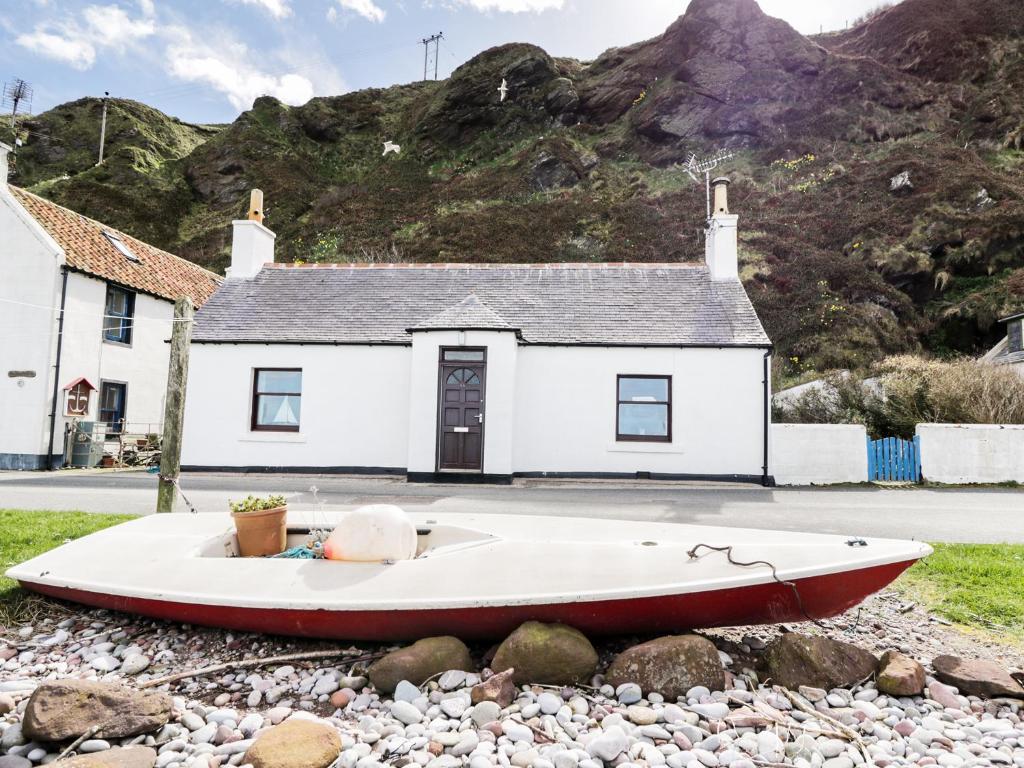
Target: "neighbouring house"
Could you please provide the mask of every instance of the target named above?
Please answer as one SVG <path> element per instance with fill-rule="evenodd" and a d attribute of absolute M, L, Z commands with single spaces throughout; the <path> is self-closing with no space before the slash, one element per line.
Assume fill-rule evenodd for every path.
<path fill-rule="evenodd" d="M 0 326 L 7 332 L 0 339 L 0 469 L 40 469 L 64 464 L 68 429 L 73 424 L 102 423 L 90 432 L 100 443 L 131 430 L 140 434 L 161 432 L 174 299 L 186 295 L 199 305 L 213 293 L 221 279 L 205 269 L 7 183 L 8 147 L 0 143 Z"/>
<path fill-rule="evenodd" d="M 1000 322 L 1005 324 L 1007 329 L 1007 335 L 982 357 L 982 361 L 994 365 L 1008 366 L 1020 376 L 1024 378 L 1024 311 L 1002 319 Z"/>
<path fill-rule="evenodd" d="M 515 476 L 708 478 L 772 482 L 768 454 L 771 344 L 737 276 L 737 216 L 727 213 L 726 179 L 715 183 L 715 213 L 709 223 L 705 264 L 275 264 L 273 233 L 256 220 L 235 221 L 231 265 L 225 282 L 197 314 L 191 345 L 182 460 L 185 470 L 401 473 L 413 481 L 458 480 L 506 481 Z"/>

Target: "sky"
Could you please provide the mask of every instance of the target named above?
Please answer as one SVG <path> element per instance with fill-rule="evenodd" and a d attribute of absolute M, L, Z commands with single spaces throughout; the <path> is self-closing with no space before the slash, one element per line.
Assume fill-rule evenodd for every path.
<path fill-rule="evenodd" d="M 313 97 L 418 80 L 423 78 L 424 37 L 443 31 L 438 57 L 438 76 L 447 77 L 453 69 L 487 47 L 509 42 L 531 42 L 556 55 L 590 60 L 606 49 L 654 37 L 685 11 L 688 0 L 3 0 L 4 12 L 0 17 L 0 80 L 24 79 L 33 86 L 32 113 L 38 113 L 64 102 L 109 91 L 112 96 L 136 99 L 192 123 L 230 122 L 259 95 L 270 94 L 289 104 L 301 104 Z M 760 0 L 761 8 L 807 34 L 837 29 L 879 4 L 879 0 Z"/>

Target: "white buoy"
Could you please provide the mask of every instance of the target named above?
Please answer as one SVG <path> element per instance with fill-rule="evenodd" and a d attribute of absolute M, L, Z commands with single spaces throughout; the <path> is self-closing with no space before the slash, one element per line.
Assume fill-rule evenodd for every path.
<path fill-rule="evenodd" d="M 408 560 L 415 557 L 417 546 L 417 535 L 416 526 L 402 509 L 394 505 L 379 504 L 361 507 L 343 516 L 324 544 L 324 554 L 327 559 L 358 562 L 377 562 L 385 560 Z"/>

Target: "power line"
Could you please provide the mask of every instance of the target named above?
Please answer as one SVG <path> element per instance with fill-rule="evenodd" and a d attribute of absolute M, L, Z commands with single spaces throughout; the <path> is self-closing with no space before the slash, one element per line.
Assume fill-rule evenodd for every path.
<path fill-rule="evenodd" d="M 434 46 L 433 58 L 434 70 L 434 78 L 435 82 L 438 78 L 439 41 L 445 38 L 442 31 L 421 40 L 420 43 L 424 45 L 424 66 L 423 79 L 425 82 L 428 78 L 428 68 L 430 49 L 430 45 Z"/>

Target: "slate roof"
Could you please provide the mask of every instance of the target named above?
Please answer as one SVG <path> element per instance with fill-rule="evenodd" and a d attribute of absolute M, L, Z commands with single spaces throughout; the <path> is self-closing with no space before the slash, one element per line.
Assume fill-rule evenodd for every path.
<path fill-rule="evenodd" d="M 202 305 L 214 292 L 222 280 L 219 276 L 195 264 L 15 186 L 8 186 L 12 195 L 47 232 L 65 252 L 67 266 L 71 269 L 172 301 L 184 295 L 188 295 L 196 306 Z M 114 234 L 139 260 L 134 262 L 120 252 L 104 232 Z"/>
<path fill-rule="evenodd" d="M 741 284 L 737 280 L 713 282 L 704 264 L 672 264 L 418 265 L 267 265 L 252 279 L 228 279 L 198 313 L 192 339 L 197 343 L 411 343 L 410 328 L 431 321 L 471 294 L 513 328 L 520 329 L 523 342 L 540 344 L 766 346 L 770 343 Z"/>
<path fill-rule="evenodd" d="M 1012 352 L 1009 351 L 1008 337 L 1003 337 L 983 358 L 984 361 L 996 365 L 1024 365 L 1024 351 Z"/>
<path fill-rule="evenodd" d="M 510 330 L 519 331 L 479 300 L 475 294 L 471 294 L 457 304 L 434 315 L 414 325 L 409 331 L 446 330 Z"/>

